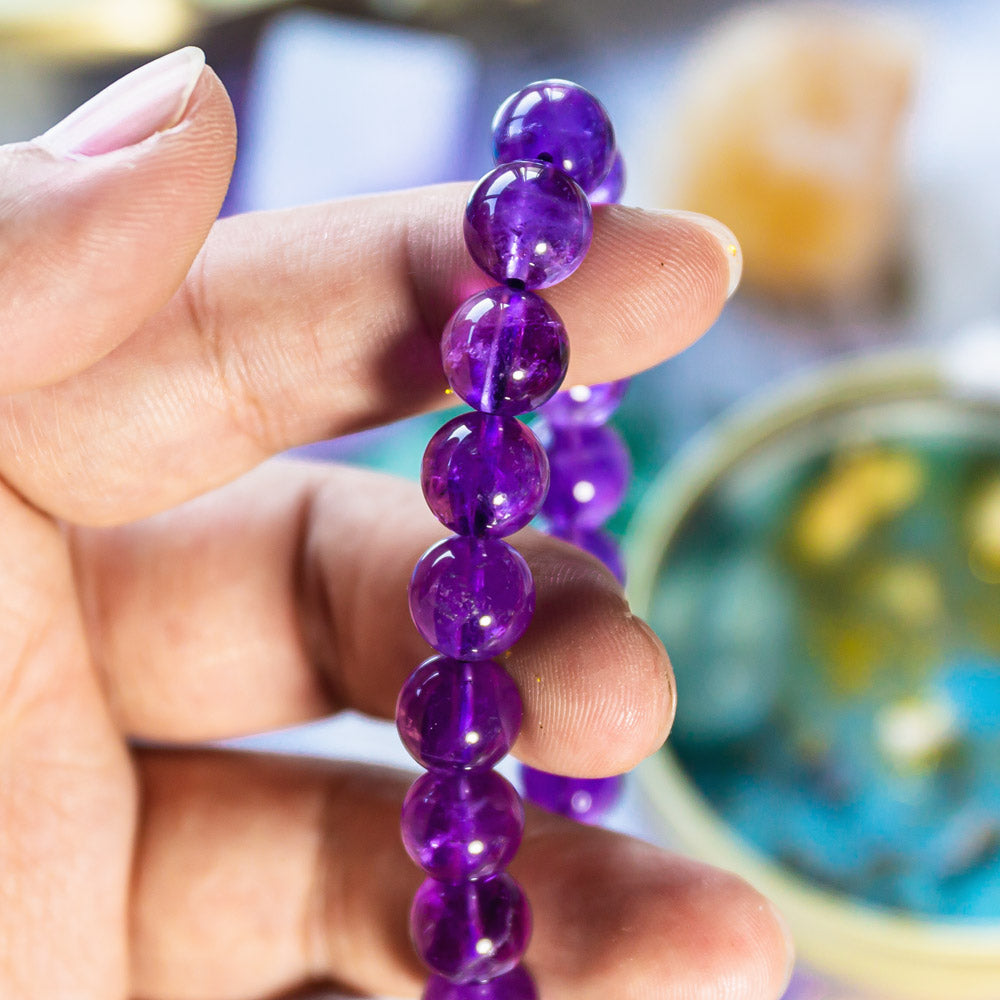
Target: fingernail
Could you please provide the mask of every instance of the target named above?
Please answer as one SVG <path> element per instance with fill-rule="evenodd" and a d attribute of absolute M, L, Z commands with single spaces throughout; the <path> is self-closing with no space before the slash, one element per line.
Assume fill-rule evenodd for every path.
<path fill-rule="evenodd" d="M 36 143 L 58 156 L 94 156 L 128 147 L 177 124 L 183 116 L 195 86 L 205 66 L 205 55 L 200 48 L 189 46 L 161 57 L 135 70 L 107 87 L 37 139 Z"/>
<path fill-rule="evenodd" d="M 739 285 L 743 266 L 742 252 L 738 240 L 731 230 L 713 217 L 699 213 L 679 210 L 670 210 L 665 213 L 677 218 L 697 225 L 713 236 L 721 247 L 729 268 L 729 281 L 727 289 L 727 298 L 731 297 Z"/>

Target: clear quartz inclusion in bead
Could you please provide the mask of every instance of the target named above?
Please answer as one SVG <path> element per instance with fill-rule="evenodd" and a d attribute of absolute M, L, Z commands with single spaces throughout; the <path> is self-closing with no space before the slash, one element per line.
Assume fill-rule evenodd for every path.
<path fill-rule="evenodd" d="M 527 946 L 531 932 L 531 913 L 526 899 L 518 883 L 506 872 L 486 879 L 468 882 L 449 883 L 427 878 L 418 889 L 411 909 L 410 924 L 411 937 L 417 953 L 431 971 L 453 982 L 465 983 L 492 979 L 510 971 L 517 965 Z"/>
<path fill-rule="evenodd" d="M 402 742 L 413 758 L 427 768 L 473 770 L 493 767 L 508 753 L 519 732 L 522 716 L 522 703 L 517 687 L 503 668 L 493 660 L 466 662 L 438 655 L 427 660 L 414 671 L 403 686 L 397 702 L 396 723 Z"/>
<path fill-rule="evenodd" d="M 484 176 L 470 195 L 465 212 L 464 230 L 467 247 L 476 264 L 497 281 L 517 289 L 535 289 L 551 286 L 570 276 L 584 259 L 592 238 L 591 208 L 587 196 L 569 176 L 548 164 L 528 161 L 515 161 L 503 164 Z"/>
<path fill-rule="evenodd" d="M 517 792 L 507 780 L 492 770 L 470 772 L 428 772 L 416 780 L 409 790 L 403 803 L 401 827 L 404 845 L 409 855 L 427 874 L 442 881 L 457 882 L 488 877 L 504 870 L 513 858 L 520 843 L 524 825 L 524 809 Z"/>
<path fill-rule="evenodd" d="M 503 163 L 515 160 L 538 160 L 551 163 L 570 176 L 585 192 L 590 193 L 603 183 L 615 164 L 616 142 L 611 121 L 602 104 L 585 88 L 565 80 L 551 79 L 533 83 L 511 95 L 498 109 L 493 122 L 493 143 L 496 162 Z"/>
<path fill-rule="evenodd" d="M 535 293 L 498 286 L 475 294 L 460 305 L 445 327 L 441 345 L 442 363 L 451 388 L 469 405 L 481 412 L 514 415 L 536 409 L 552 397 L 562 383 L 568 366 L 569 350 L 567 335 L 562 321 L 552 306 Z"/>
<path fill-rule="evenodd" d="M 521 555 L 500 539 L 454 536 L 431 547 L 418 561 L 410 581 L 409 600 L 411 615 L 418 630 L 427 642 L 440 653 L 463 660 L 487 659 L 505 651 L 521 637 L 530 622 L 535 606 L 534 586 L 529 568 Z"/>
<path fill-rule="evenodd" d="M 499 537 L 509 535 L 523 528 L 539 511 L 549 484 L 548 461 L 544 450 L 533 432 L 516 418 L 473 412 L 458 415 L 443 425 L 431 438 L 423 458 L 421 480 L 424 495 L 430 509 L 445 526 L 460 534 Z"/>

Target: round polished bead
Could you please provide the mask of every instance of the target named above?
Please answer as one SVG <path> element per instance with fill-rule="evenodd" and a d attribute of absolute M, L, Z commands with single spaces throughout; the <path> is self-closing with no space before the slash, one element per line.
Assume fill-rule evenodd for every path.
<path fill-rule="evenodd" d="M 520 965 L 509 972 L 486 982 L 454 983 L 439 976 L 430 976 L 421 1000 L 538 1000 L 538 992 L 533 980 L 525 968 Z"/>
<path fill-rule="evenodd" d="M 570 522 L 565 522 L 558 524 L 552 524 L 550 534 L 573 544 L 594 556 L 603 563 L 624 587 L 626 577 L 625 566 L 618 543 L 609 533 L 599 528 L 586 528 Z"/>
<path fill-rule="evenodd" d="M 624 499 L 630 473 L 630 462 L 627 450 L 619 435 L 611 427 L 571 427 L 543 428 L 542 439 L 549 457 L 550 467 L 550 486 L 542 511 L 554 527 L 570 524 L 580 527 L 598 527 L 612 515 Z"/>
<path fill-rule="evenodd" d="M 516 790 L 507 780 L 492 770 L 470 772 L 427 772 L 415 781 L 405 798 L 402 810 L 402 832 L 404 845 L 409 855 L 426 873 L 439 880 L 450 882 L 469 881 L 490 876 L 504 870 L 513 858 L 520 843 L 524 825 L 524 809 Z"/>
<path fill-rule="evenodd" d="M 629 378 L 590 386 L 584 385 L 576 385 L 560 392 L 551 398 L 542 410 L 546 420 L 551 426 L 598 426 L 607 422 L 617 409 L 623 398 L 630 382 Z"/>
<path fill-rule="evenodd" d="M 459 534 L 500 537 L 514 533 L 525 526 L 538 513 L 548 487 L 549 473 L 546 454 L 534 433 L 516 418 L 471 411 L 449 420 L 432 437 L 423 456 L 421 481 L 425 498 L 432 512 L 446 526 Z"/>
<path fill-rule="evenodd" d="M 567 81 L 554 79 L 534 83 L 511 95 L 499 108 L 493 121 L 493 143 L 496 162 L 503 163 L 515 160 L 539 160 L 552 163 L 570 176 L 588 193 L 600 185 L 612 167 L 616 151 L 614 131 L 608 114 L 599 101 L 585 89 Z"/>
<path fill-rule="evenodd" d="M 409 601 L 411 615 L 419 632 L 432 647 L 445 655 L 465 660 L 487 659 L 506 650 L 518 640 L 530 623 L 535 603 L 532 576 L 522 556 L 500 539 L 454 536 L 431 547 L 417 563 L 410 582 Z"/>
<path fill-rule="evenodd" d="M 516 289 L 544 288 L 563 280 L 575 271 L 585 256 L 592 237 L 592 221 L 589 201 L 578 185 L 564 173 L 546 163 L 516 161 L 501 165 L 483 177 L 470 196 L 465 212 L 464 231 L 469 252 L 479 267 L 496 280 Z"/>
<path fill-rule="evenodd" d="M 600 185 L 589 193 L 591 204 L 615 204 L 620 202 L 625 187 L 626 177 L 624 162 L 619 151 L 616 156 L 609 172 Z"/>
<path fill-rule="evenodd" d="M 401 690 L 397 703 L 396 722 L 402 742 L 414 759 L 427 768 L 475 770 L 491 768 L 508 753 L 518 734 L 522 717 L 522 703 L 517 687 L 503 668 L 492 659 L 470 663 L 439 656 L 425 661 L 413 672 Z"/>
<path fill-rule="evenodd" d="M 428 878 L 417 891 L 410 914 L 411 936 L 417 953 L 432 972 L 456 983 L 490 980 L 512 970 L 517 965 L 527 946 L 531 931 L 531 913 L 520 886 L 506 872 L 487 879 L 470 882 L 448 883 Z"/>
<path fill-rule="evenodd" d="M 514 415 L 538 408 L 556 392 L 565 375 L 569 358 L 568 340 L 563 323 L 551 305 L 535 293 L 499 286 L 476 294 L 464 302 L 452 316 L 444 330 L 441 348 L 443 366 L 451 388 L 469 405 L 482 412 Z"/>
<path fill-rule="evenodd" d="M 618 802 L 624 787 L 624 775 L 593 779 L 575 778 L 552 774 L 522 764 L 521 771 L 526 798 L 547 810 L 587 824 L 598 823 Z"/>

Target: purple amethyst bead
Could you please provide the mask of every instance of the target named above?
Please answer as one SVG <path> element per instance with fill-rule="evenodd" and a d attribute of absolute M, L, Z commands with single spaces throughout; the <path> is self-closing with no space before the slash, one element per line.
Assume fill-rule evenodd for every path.
<path fill-rule="evenodd" d="M 598 187 L 588 193 L 592 204 L 614 204 L 620 202 L 625 187 L 626 177 L 624 162 L 619 151 L 608 174 Z"/>
<path fill-rule="evenodd" d="M 556 392 L 565 375 L 569 358 L 568 340 L 564 326 L 556 311 L 542 298 L 533 293 L 499 286 L 476 294 L 463 303 L 453 315 L 444 330 L 441 349 L 444 370 L 452 389 L 469 405 L 482 412 L 514 415 L 538 408 Z"/>
<path fill-rule="evenodd" d="M 542 427 L 540 436 L 548 454 L 550 465 L 550 487 L 542 509 L 555 530 L 561 530 L 568 525 L 587 528 L 600 526 L 620 505 L 626 493 L 630 472 L 630 462 L 627 450 L 619 435 L 610 427 Z"/>
<path fill-rule="evenodd" d="M 491 768 L 508 753 L 519 732 L 522 716 L 522 703 L 517 687 L 503 668 L 493 660 L 468 663 L 446 657 L 433 657 L 420 665 L 404 684 L 397 701 L 396 722 L 402 742 L 414 759 L 427 768 L 475 770 Z"/>
<path fill-rule="evenodd" d="M 623 379 L 614 382 L 598 384 L 590 386 L 576 385 L 560 392 L 551 398 L 542 411 L 547 422 L 552 426 L 598 426 L 607 422 L 617 409 L 623 398 L 630 383 L 630 379 Z"/>
<path fill-rule="evenodd" d="M 482 660 L 505 651 L 519 639 L 529 624 L 534 611 L 535 599 L 532 577 L 527 565 L 518 552 L 499 539 L 454 536 L 432 546 L 417 563 L 410 582 L 409 601 L 411 615 L 419 632 L 432 647 L 444 654 L 462 660 Z"/>
<path fill-rule="evenodd" d="M 486 982 L 453 983 L 439 976 L 430 976 L 421 1000 L 538 1000 L 537 989 L 530 975 L 523 966 L 519 966 L 511 971 Z"/>
<path fill-rule="evenodd" d="M 538 513 L 548 487 L 549 473 L 546 453 L 532 431 L 514 417 L 491 415 L 473 411 L 458 416 L 444 424 L 431 438 L 423 457 L 421 481 L 425 498 L 432 512 L 446 526 L 459 534 L 499 537 L 514 533 L 526 525 Z"/>
<path fill-rule="evenodd" d="M 522 891 L 510 874 L 503 873 L 487 879 L 453 884 L 427 878 L 417 891 L 410 914 L 411 937 L 417 953 L 431 971 L 453 982 L 460 983 L 490 980 L 512 970 L 517 965 L 527 946 L 531 931 L 531 913 Z"/>
<path fill-rule="evenodd" d="M 624 775 L 594 779 L 574 778 L 551 774 L 522 764 L 521 771 L 526 797 L 532 802 L 549 811 L 589 824 L 598 823 L 617 803 L 624 787 Z"/>
<path fill-rule="evenodd" d="M 600 560 L 624 587 L 626 576 L 625 565 L 617 542 L 610 534 L 601 529 L 584 528 L 568 522 L 560 524 L 552 524 L 549 534 L 569 542 Z"/>
<path fill-rule="evenodd" d="M 524 809 L 517 792 L 509 782 L 493 770 L 471 772 L 428 772 L 416 780 L 406 796 L 402 809 L 402 833 L 404 845 L 409 855 L 427 874 L 441 881 L 454 882 L 469 881 L 490 876 L 504 870 L 513 858 L 521 841 L 524 824 Z"/>
<path fill-rule="evenodd" d="M 539 160 L 553 164 L 571 177 L 587 193 L 602 183 L 612 167 L 616 151 L 614 131 L 608 114 L 599 101 L 585 89 L 568 81 L 553 79 L 533 83 L 513 94 L 498 109 L 493 122 L 493 136 L 495 159 L 498 164 L 518 160 Z"/>
<path fill-rule="evenodd" d="M 465 212 L 464 231 L 469 252 L 479 267 L 496 280 L 516 289 L 538 289 L 558 283 L 573 273 L 582 261 L 589 247 L 592 235 L 591 209 L 587 197 L 577 184 L 565 174 L 548 164 L 528 161 L 516 161 L 501 165 L 483 177 L 470 196 Z"/>

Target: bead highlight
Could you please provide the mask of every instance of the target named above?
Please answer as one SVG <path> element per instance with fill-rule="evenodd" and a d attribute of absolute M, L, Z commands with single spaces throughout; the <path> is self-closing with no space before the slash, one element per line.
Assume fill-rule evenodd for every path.
<path fill-rule="evenodd" d="M 620 400 L 625 383 L 575 388 L 557 397 L 570 357 L 566 332 L 558 313 L 532 289 L 547 288 L 576 271 L 593 238 L 591 208 L 585 190 L 612 201 L 624 180 L 608 115 L 592 95 L 567 81 L 543 81 L 522 90 L 503 105 L 493 123 L 498 166 L 478 182 L 465 207 L 464 234 L 471 257 L 500 285 L 472 295 L 455 310 L 442 335 L 441 357 L 450 390 L 474 409 L 448 420 L 427 444 L 420 478 L 429 509 L 456 534 L 432 546 L 416 564 L 409 586 L 410 611 L 419 633 L 439 654 L 418 666 L 398 695 L 396 729 L 409 753 L 429 770 L 412 785 L 401 810 L 402 838 L 410 857 L 429 875 L 418 891 L 411 912 L 411 936 L 417 953 L 432 972 L 423 1000 L 538 1000 L 535 984 L 519 963 L 530 938 L 531 912 L 517 883 L 504 871 L 521 841 L 525 811 L 512 785 L 490 769 L 510 750 L 521 726 L 522 702 L 515 683 L 493 658 L 509 649 L 525 631 L 535 610 L 534 584 L 525 560 L 503 540 L 544 510 L 555 531 L 622 571 L 613 540 L 597 528 L 621 498 L 628 456 L 603 424 Z M 601 797 L 570 789 L 565 779 L 542 775 L 545 788 L 561 781 L 580 817 Z M 545 444 L 515 417 L 546 405 Z M 552 460 L 558 460 L 558 488 L 553 492 Z"/>
<path fill-rule="evenodd" d="M 540 509 L 549 485 L 549 466 L 545 451 L 532 431 L 515 418 L 472 412 L 459 415 L 446 423 L 430 440 L 423 459 L 421 480 L 424 496 L 430 509 L 445 526 L 462 535 L 501 537 L 514 533 L 528 524 Z"/>
<path fill-rule="evenodd" d="M 439 655 L 425 661 L 410 676 L 399 695 L 396 712 L 397 727 L 403 744 L 416 761 L 428 769 L 469 770 L 491 768 L 508 753 L 520 729 L 522 714 L 521 698 L 515 684 L 499 664 L 491 660 L 464 662 Z"/>
<path fill-rule="evenodd" d="M 524 810 L 515 788 L 495 771 L 485 770 L 473 772 L 427 772 L 410 787 L 402 808 L 402 829 L 404 845 L 411 858 L 428 874 L 438 880 L 450 882 L 470 881 L 494 875 L 503 870 L 513 858 L 520 843 L 524 824 Z"/>
<path fill-rule="evenodd" d="M 451 884 L 428 878 L 417 891 L 411 911 L 410 926 L 412 940 L 419 956 L 431 971 L 455 983 L 489 980 L 511 971 L 524 953 L 531 933 L 531 912 L 520 886 L 509 874 L 500 874 L 484 880 Z"/>
<path fill-rule="evenodd" d="M 603 182 L 615 163 L 616 149 L 614 132 L 609 116 L 599 101 L 582 87 L 564 80 L 548 80 L 534 83 L 511 95 L 499 108 L 493 122 L 494 159 L 501 164 L 516 160 L 535 160 L 550 163 L 568 175 L 586 192 L 591 192 Z"/>
<path fill-rule="evenodd" d="M 481 412 L 514 415 L 536 409 L 552 397 L 562 382 L 568 366 L 569 354 L 568 341 L 563 323 L 551 305 L 534 293 L 501 286 L 475 294 L 458 308 L 445 327 L 441 347 L 443 367 L 451 387 L 466 403 Z"/>
<path fill-rule="evenodd" d="M 519 639 L 529 624 L 534 611 L 534 586 L 529 568 L 518 552 L 499 539 L 454 536 L 431 547 L 417 563 L 410 583 L 409 598 L 411 615 L 419 632 L 432 647 L 447 656 L 469 660 L 487 659 L 505 651 Z"/>
<path fill-rule="evenodd" d="M 542 508 L 547 519 L 561 528 L 570 525 L 585 528 L 596 528 L 603 524 L 621 504 L 626 492 L 631 470 L 631 465 L 627 450 L 618 434 L 609 426 L 576 426 L 545 428 L 540 436 L 549 455 L 550 469 L 550 488 Z"/>
<path fill-rule="evenodd" d="M 515 289 L 539 289 L 558 283 L 571 275 L 583 260 L 592 239 L 591 207 L 586 195 L 569 176 L 549 164 L 523 160 L 502 164 L 486 175 L 473 190 L 466 207 L 464 230 L 467 247 L 475 263 L 494 279 Z"/>

